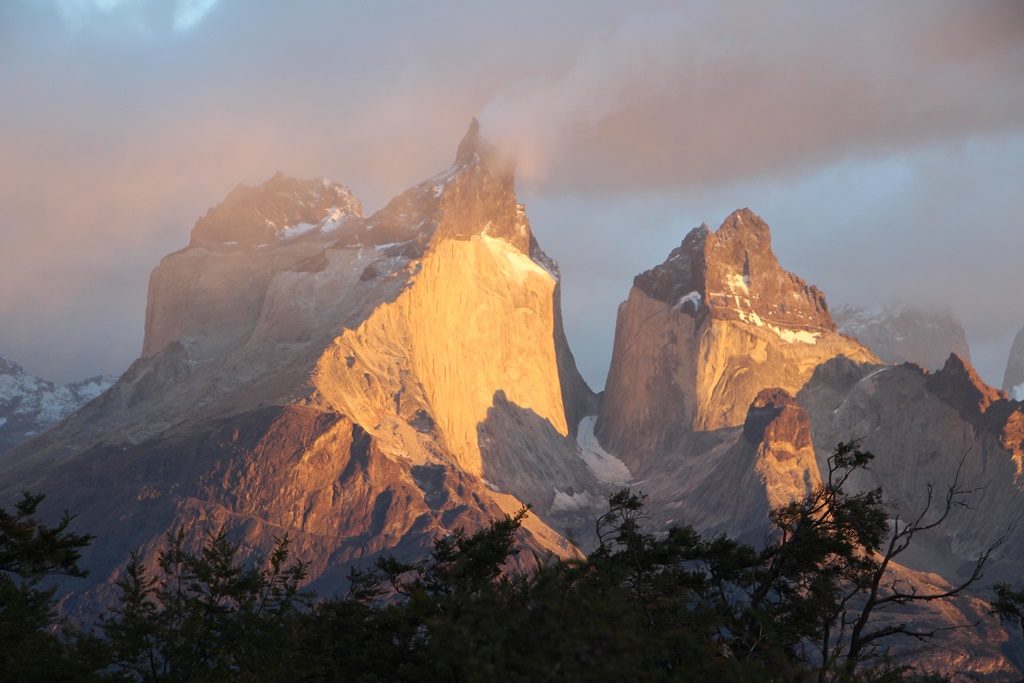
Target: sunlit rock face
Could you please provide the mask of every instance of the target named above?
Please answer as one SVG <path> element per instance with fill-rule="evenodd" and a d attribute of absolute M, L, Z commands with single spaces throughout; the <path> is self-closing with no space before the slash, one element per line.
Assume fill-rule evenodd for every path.
<path fill-rule="evenodd" d="M 791 395 L 778 388 L 764 389 L 756 396 L 749 409 L 743 428 L 743 437 L 746 442 L 757 445 L 755 470 L 762 479 L 769 508 L 774 509 L 800 499 L 821 482 L 813 445 L 809 418 Z"/>
<path fill-rule="evenodd" d="M 1022 328 L 1016 336 L 1012 345 L 1005 372 L 1002 388 L 1012 398 L 1019 401 L 1024 401 L 1024 328 Z"/>
<path fill-rule="evenodd" d="M 23 441 L 40 433 L 98 396 L 113 384 L 117 377 L 110 376 L 98 376 L 62 385 L 34 376 L 15 363 L 0 357 L 0 455 Z"/>
<path fill-rule="evenodd" d="M 202 531 L 224 525 L 252 551 L 266 550 L 285 531 L 296 539 L 296 555 L 312 561 L 314 583 L 328 592 L 342 585 L 346 567 L 392 550 L 408 557 L 422 553 L 432 538 L 461 526 L 473 529 L 528 502 L 534 508 L 521 540 L 526 548 L 563 555 L 576 551 L 560 532 L 585 540 L 608 489 L 582 457 L 576 438 L 579 422 L 595 411 L 595 398 L 578 374 L 561 327 L 557 266 L 539 249 L 523 208 L 515 198 L 513 169 L 481 138 L 474 122 L 449 169 L 405 192 L 368 218 L 344 188 L 324 181 L 306 182 L 277 176 L 258 188 L 239 188 L 195 225 L 190 246 L 163 259 L 151 278 L 143 355 L 105 396 L 21 450 L 18 464 L 1 473 L 0 496 L 9 500 L 23 480 L 62 498 L 88 529 L 125 529 L 124 533 L 101 536 L 85 558 L 96 580 L 82 604 L 96 606 L 109 597 L 109 582 L 131 549 L 143 547 L 151 558 L 167 529 L 184 525 L 198 544 Z"/>
<path fill-rule="evenodd" d="M 597 429 L 603 445 L 624 456 L 678 450 L 687 434 L 742 425 L 751 401 L 765 387 L 777 387 L 791 393 L 799 391 L 819 364 L 840 354 L 861 361 L 877 361 L 876 357 L 859 343 L 837 332 L 821 292 L 782 268 L 772 252 L 768 225 L 746 208 L 730 215 L 716 233 L 704 226 L 691 231 L 664 263 L 637 276 L 626 301 L 619 309 L 613 354 Z"/>
<path fill-rule="evenodd" d="M 847 335 L 855 338 L 874 352 L 883 362 L 896 364 L 911 361 L 931 371 L 941 369 L 951 352 L 970 362 L 970 354 L 965 332 L 961 323 L 950 311 L 921 309 L 903 306 L 890 306 L 878 311 L 848 306 L 842 306 L 833 311 L 833 316 L 840 331 Z"/>

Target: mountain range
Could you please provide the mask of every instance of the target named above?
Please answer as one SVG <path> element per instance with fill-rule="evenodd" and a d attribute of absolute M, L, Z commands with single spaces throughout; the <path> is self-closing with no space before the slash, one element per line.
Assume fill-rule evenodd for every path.
<path fill-rule="evenodd" d="M 1000 533 L 1007 537 L 985 577 L 1013 580 L 1024 556 L 1024 535 L 1009 523 L 1020 517 L 1024 471 L 1024 404 L 984 383 L 970 365 L 962 328 L 942 316 L 927 330 L 905 311 L 831 313 L 823 292 L 782 268 L 772 250 L 770 228 L 750 209 L 735 210 L 715 231 L 705 225 L 690 231 L 662 263 L 637 275 L 618 312 L 613 353 L 605 390 L 597 396 L 580 377 L 562 327 L 559 267 L 541 249 L 515 193 L 514 167 L 483 138 L 474 120 L 448 169 L 400 194 L 369 217 L 348 188 L 324 179 L 304 182 L 279 174 L 257 187 L 239 186 L 195 223 L 188 247 L 164 257 L 150 278 L 143 353 L 110 388 L 50 429 L 0 456 L 0 502 L 9 503 L 23 488 L 46 493 L 79 515 L 76 523 L 99 536 L 82 558 L 93 574 L 69 592 L 64 607 L 90 615 L 110 602 L 123 561 L 136 549 L 151 563 L 168 530 L 182 527 L 194 544 L 222 525 L 249 552 L 266 552 L 286 532 L 296 556 L 310 561 L 311 586 L 326 593 L 343 588 L 347 571 L 387 552 L 406 559 L 421 555 L 432 539 L 459 527 L 478 528 L 496 516 L 531 505 L 521 545 L 567 557 L 593 544 L 593 523 L 610 493 L 627 484 L 648 494 L 655 531 L 680 523 L 762 544 L 771 533 L 770 510 L 803 495 L 827 473 L 827 458 L 838 441 L 857 437 L 878 456 L 856 485 L 882 488 L 895 508 L 908 514 L 925 506 L 930 484 L 942 488 L 956 477 L 985 492 L 914 549 L 897 571 L 910 584 L 940 586 L 956 580 Z M 1019 676 L 1020 656 L 977 595 L 922 609 L 913 618 L 939 624 L 979 622 L 974 630 L 955 632 L 953 648 L 927 652 L 906 645 L 903 655 L 945 670 L 965 669 L 997 679 Z M 1024 333 L 1006 375 L 1011 391 L 1024 384 Z"/>
<path fill-rule="evenodd" d="M 0 455 L 19 443 L 40 433 L 100 395 L 116 381 L 116 377 L 101 375 L 66 384 L 58 384 L 30 374 L 17 364 L 0 356 Z"/>

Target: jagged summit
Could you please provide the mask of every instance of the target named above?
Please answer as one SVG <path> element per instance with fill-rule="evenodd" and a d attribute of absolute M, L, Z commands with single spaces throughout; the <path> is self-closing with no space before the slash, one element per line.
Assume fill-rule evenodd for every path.
<path fill-rule="evenodd" d="M 854 340 L 837 333 L 822 292 L 781 267 L 771 247 L 770 229 L 765 222 L 748 208 L 731 213 L 716 232 L 703 225 L 691 231 L 663 263 L 638 275 L 627 300 L 619 309 L 614 350 L 596 432 L 604 445 L 617 454 L 677 453 L 685 448 L 688 430 L 706 431 L 742 425 L 751 402 L 764 387 L 778 387 L 793 394 L 800 390 L 817 365 L 839 354 L 864 362 L 877 362 L 877 357 Z"/>
<path fill-rule="evenodd" d="M 350 242 L 362 244 L 410 243 L 407 253 L 412 257 L 421 254 L 430 241 L 479 237 L 502 240 L 546 268 L 550 260 L 536 247 L 523 206 L 516 200 L 514 165 L 500 154 L 496 147 L 481 136 L 479 121 L 473 119 L 467 132 L 459 144 L 453 165 L 443 172 L 411 188 L 389 202 L 385 207 L 368 218 L 362 228 L 347 238 Z"/>
<path fill-rule="evenodd" d="M 592 507 L 605 498 L 576 444 L 577 425 L 596 410 L 596 398 L 578 374 L 562 329 L 557 272 L 534 243 L 524 209 L 516 200 L 512 168 L 481 139 L 474 123 L 452 167 L 408 190 L 367 219 L 352 201 L 345 226 L 333 233 L 312 228 L 348 191 L 327 181 L 297 181 L 281 174 L 256 188 L 239 187 L 197 223 L 192 246 L 164 257 L 151 276 L 143 354 L 112 389 L 59 427 L 0 462 L 0 499 L 23 481 L 41 481 L 91 528 L 125 530 L 107 535 L 88 550 L 99 592 L 131 550 L 155 548 L 168 528 L 183 528 L 196 539 L 209 524 L 228 528 L 254 550 L 265 550 L 285 530 L 295 541 L 296 556 L 311 559 L 310 576 L 330 589 L 341 587 L 351 562 L 369 561 L 380 552 L 419 554 L 432 538 L 458 527 L 470 529 L 529 503 L 534 511 L 522 544 L 539 552 L 568 553 L 571 544 L 553 529 L 590 531 Z M 278 229 L 301 224 L 312 227 L 300 237 Z M 248 246 L 223 244 L 245 233 Z M 117 477 L 97 473 L 97 461 Z M 264 249 L 256 239 L 274 239 Z"/>
<path fill-rule="evenodd" d="M 769 426 L 777 424 L 779 429 L 785 428 L 791 442 L 802 448 L 812 446 L 811 440 L 809 420 L 799 407 L 794 397 L 781 388 L 769 388 L 760 391 L 750 405 L 743 428 L 743 435 L 751 444 L 759 444 L 765 439 Z"/>
<path fill-rule="evenodd" d="M 479 156 L 481 149 L 480 124 L 476 117 L 472 118 L 468 129 L 458 146 L 455 161 L 457 166 L 469 163 L 473 160 L 474 155 Z"/>
<path fill-rule="evenodd" d="M 968 415 L 986 412 L 992 404 L 1006 398 L 1005 394 L 985 383 L 970 363 L 955 353 L 951 353 L 943 367 L 928 379 L 927 385 L 929 389 L 949 404 Z"/>
<path fill-rule="evenodd" d="M 96 397 L 112 385 L 116 377 L 98 376 L 67 384 L 58 384 L 30 374 L 19 365 L 0 356 L 0 455 L 28 438 L 40 433 Z"/>
<path fill-rule="evenodd" d="M 23 368 L 19 365 L 1 356 L 0 357 L 0 374 L 11 374 L 23 372 Z"/>
<path fill-rule="evenodd" d="M 822 292 L 781 267 L 772 249 L 770 230 L 767 224 L 748 207 L 731 212 L 716 232 L 703 225 L 692 230 L 662 264 L 635 277 L 634 285 L 649 297 L 677 307 L 690 315 L 697 316 L 707 313 L 719 319 L 736 319 L 772 330 L 786 339 L 812 343 L 822 333 L 836 330 Z"/>
<path fill-rule="evenodd" d="M 211 209 L 197 221 L 191 235 L 190 246 L 218 247 L 229 246 L 253 246 L 271 243 L 278 239 L 293 237 L 318 229 L 323 233 L 329 233 L 339 228 L 349 219 L 362 216 L 362 206 L 347 187 L 324 178 L 312 180 L 299 180 L 279 172 L 255 188 L 239 183 L 222 202 Z"/>

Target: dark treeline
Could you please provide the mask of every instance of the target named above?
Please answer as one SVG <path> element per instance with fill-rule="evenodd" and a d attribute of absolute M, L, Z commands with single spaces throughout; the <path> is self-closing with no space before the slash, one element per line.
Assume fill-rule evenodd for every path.
<path fill-rule="evenodd" d="M 413 564 L 382 557 L 370 569 L 352 570 L 347 595 L 322 599 L 301 590 L 307 566 L 290 556 L 287 537 L 261 563 L 244 562 L 223 531 L 208 538 L 199 553 L 188 552 L 181 532 L 169 535 L 156 567 L 149 569 L 133 556 L 119 582 L 121 600 L 87 633 L 59 615 L 45 578 L 55 575 L 84 576 L 79 553 L 93 538 L 70 531 L 70 516 L 49 527 L 34 519 L 41 496 L 26 495 L 13 512 L 0 511 L 0 678 L 12 681 L 668 681 L 926 681 L 942 677 L 890 664 L 885 655 L 888 644 L 903 636 L 927 640 L 937 635 L 877 617 L 882 607 L 950 598 L 978 580 L 988 553 L 979 558 L 977 572 L 943 596 L 895 592 L 883 583 L 888 567 L 918 533 L 940 524 L 965 493 L 957 482 L 916 520 L 891 524 L 879 490 L 851 494 L 843 489 L 851 473 L 869 463 L 872 456 L 853 443 L 841 444 L 831 458 L 827 480 L 806 497 L 772 513 L 776 537 L 769 547 L 757 550 L 725 537 L 705 538 L 688 527 L 653 536 L 643 530 L 643 495 L 624 490 L 610 498 L 609 510 L 597 520 L 598 546 L 586 558 L 532 557 L 529 570 L 509 569 L 525 510 L 472 534 L 460 532 L 436 540 L 429 556 Z M 994 609 L 1024 630 L 1024 594 L 1000 585 Z"/>

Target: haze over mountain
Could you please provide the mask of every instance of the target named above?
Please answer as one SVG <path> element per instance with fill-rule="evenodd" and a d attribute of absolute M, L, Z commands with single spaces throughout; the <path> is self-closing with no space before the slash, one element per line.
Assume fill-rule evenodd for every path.
<path fill-rule="evenodd" d="M 295 552 L 312 560 L 311 577 L 328 592 L 341 586 L 348 567 L 387 551 L 414 558 L 434 537 L 458 526 L 478 527 L 495 516 L 530 502 L 537 514 L 528 521 L 526 542 L 540 552 L 572 553 L 572 545 L 549 525 L 588 537 L 590 513 L 608 490 L 575 443 L 578 423 L 593 410 L 595 398 L 577 372 L 561 327 L 557 266 L 540 250 L 515 191 L 511 166 L 481 140 L 474 120 L 448 169 L 413 187 L 367 218 L 346 187 L 325 180 L 301 181 L 279 174 L 257 187 L 239 187 L 194 225 L 189 247 L 166 256 L 151 276 L 143 354 L 108 392 L 51 431 L 0 459 L 0 494 L 5 500 L 31 480 L 79 512 L 82 525 L 122 532 L 102 535 L 84 556 L 96 578 L 90 591 L 74 601 L 88 611 L 108 600 L 118 566 L 129 551 L 142 547 L 149 558 L 170 526 L 183 526 L 197 543 L 201 529 L 224 524 L 251 549 L 268 547 L 284 528 L 295 538 Z"/>
<path fill-rule="evenodd" d="M 1003 390 L 1018 400 L 1024 400 L 1024 326 L 1015 337 L 1008 359 L 1002 385 Z"/>
<path fill-rule="evenodd" d="M 984 581 L 1019 581 L 1024 544 L 1024 382 L 1024 321 L 1020 177 L 1024 175 L 1024 11 L 1019 3 L 912 2 L 890 7 L 637 3 L 361 6 L 137 0 L 0 2 L 0 78 L 7 87 L 0 135 L 0 348 L 28 369 L 0 360 L 0 452 L 0 507 L 31 488 L 77 513 L 76 526 L 99 535 L 81 558 L 89 579 L 61 584 L 63 609 L 88 618 L 112 602 L 124 560 L 136 549 L 151 566 L 168 530 L 183 528 L 191 548 L 221 526 L 250 558 L 287 533 L 322 595 L 345 589 L 347 572 L 386 554 L 420 558 L 433 539 L 530 505 L 518 563 L 549 552 L 566 558 L 594 546 L 594 518 L 622 485 L 647 493 L 650 532 L 682 523 L 763 546 L 774 538 L 771 510 L 799 498 L 827 477 L 835 443 L 856 438 L 878 457 L 849 483 L 861 491 L 882 487 L 895 521 L 917 513 L 954 480 L 976 494 L 893 566 L 890 578 L 921 590 L 942 590 L 963 578 L 998 538 Z M 942 650 L 903 644 L 893 653 L 902 662 L 1019 681 L 1024 655 L 976 592 L 887 616 L 941 628 L 968 623 Z M 64 380 L 125 369 L 116 382 L 57 385 L 32 374 Z"/>
<path fill-rule="evenodd" d="M 838 327 L 843 333 L 856 338 L 875 352 L 880 359 L 888 363 L 913 362 L 932 371 L 942 368 L 951 352 L 968 362 L 972 359 L 962 323 L 948 310 L 925 310 L 902 306 L 889 306 L 880 310 L 867 309 L 850 306 L 841 306 L 832 313 Z"/>
<path fill-rule="evenodd" d="M 1014 293 L 1021 290 L 1018 178 L 1024 175 L 1024 99 L 1020 2 L 923 2 L 807 8 L 796 2 L 764 7 L 727 3 L 528 2 L 506 7 L 440 2 L 397 6 L 135 0 L 0 2 L 0 74 L 8 94 L 0 125 L 0 349 L 35 374 L 63 382 L 125 369 L 141 348 L 149 265 L 180 245 L 180 230 L 241 182 L 255 186 L 281 169 L 303 179 L 326 175 L 349 182 L 369 212 L 448 162 L 450 144 L 474 113 L 520 162 L 520 196 L 528 203 L 546 250 L 562 264 L 566 329 L 585 377 L 599 389 L 609 362 L 616 303 L 636 273 L 661 260 L 691 226 L 744 205 L 753 207 L 776 228 L 775 248 L 783 264 L 829 292 L 833 300 L 871 307 L 890 304 L 949 305 L 964 324 L 979 371 L 991 383 L 1000 384 L 1010 343 L 1024 313 Z"/>

